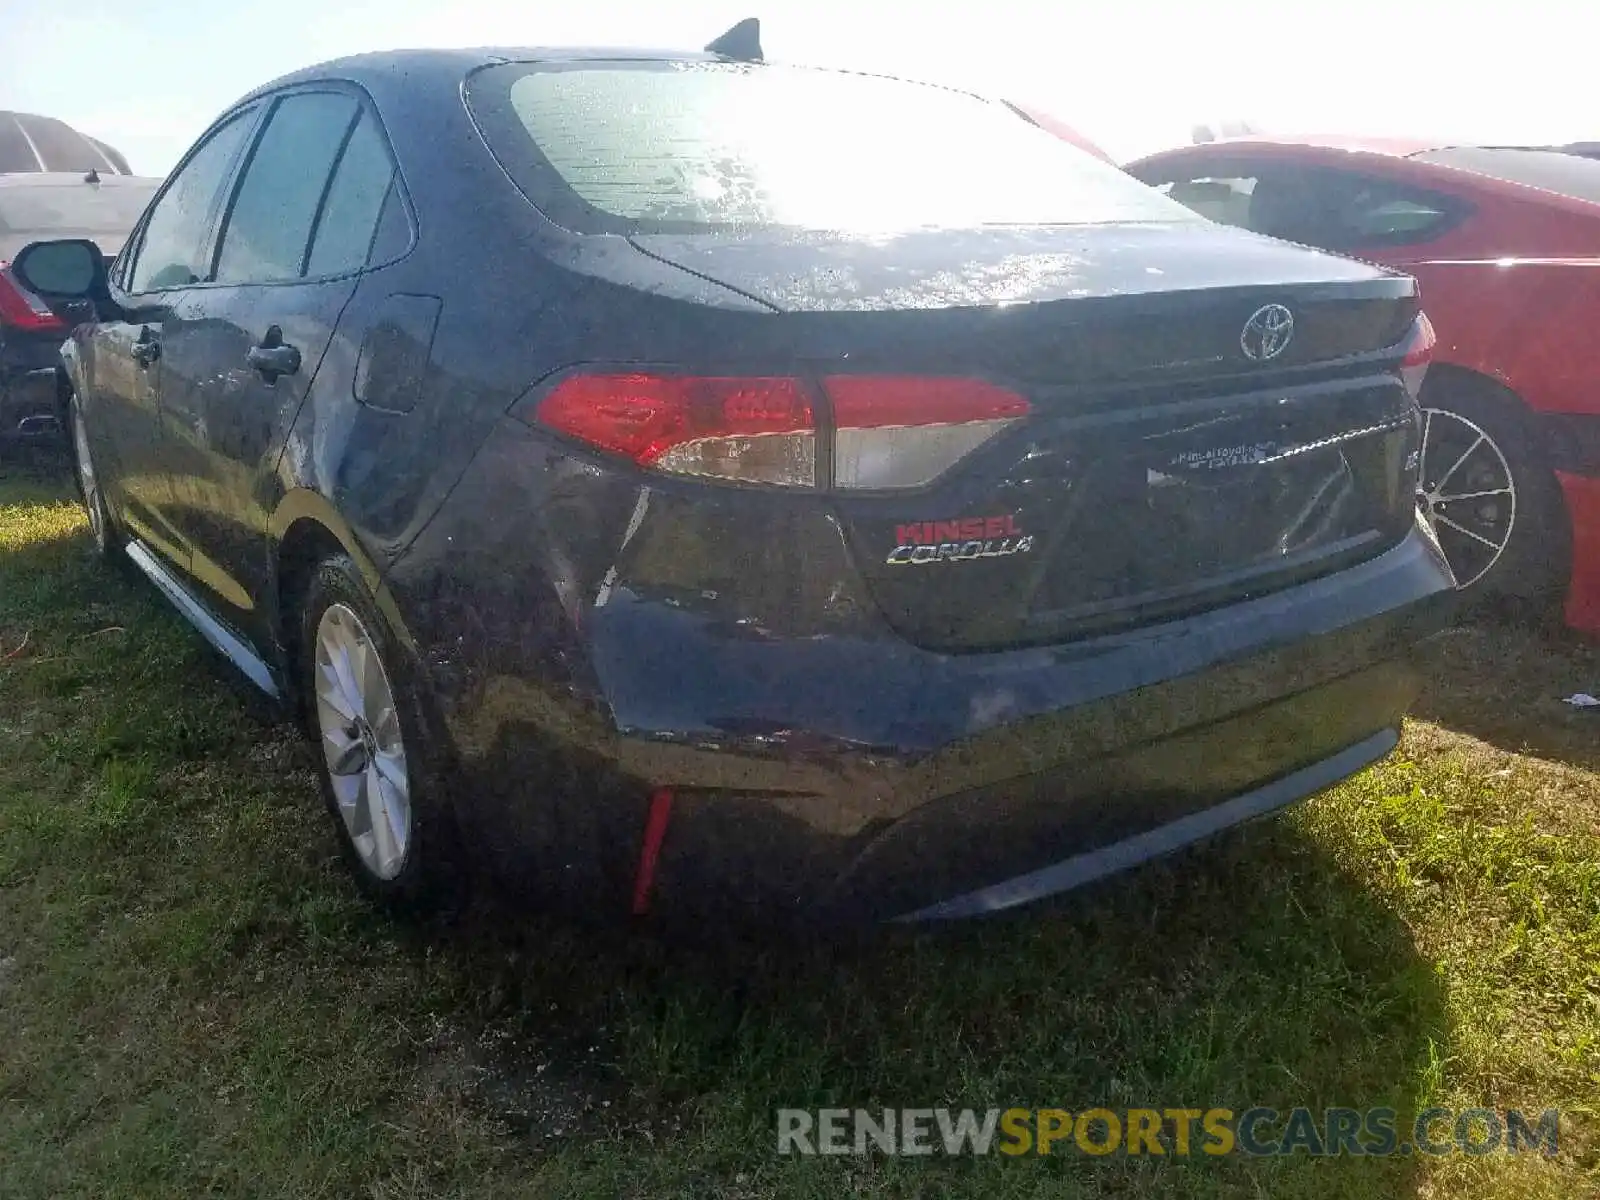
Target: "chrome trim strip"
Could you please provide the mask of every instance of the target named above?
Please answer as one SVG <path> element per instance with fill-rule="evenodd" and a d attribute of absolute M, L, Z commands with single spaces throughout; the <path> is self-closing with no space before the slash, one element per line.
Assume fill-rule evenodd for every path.
<path fill-rule="evenodd" d="M 280 693 L 268 666 L 249 645 L 219 623 L 205 608 L 166 568 L 142 543 L 130 540 L 126 547 L 127 555 L 207 641 L 234 665 L 254 684 L 269 697 L 277 699 Z"/>
<path fill-rule="evenodd" d="M 1059 863 L 892 918 L 895 923 L 969 918 L 994 913 L 1033 902 L 1094 881 L 1174 851 L 1231 826 L 1268 813 L 1330 787 L 1386 756 L 1399 742 L 1397 730 L 1383 730 L 1320 761 L 1232 799 L 1148 831 L 1073 857 Z"/>

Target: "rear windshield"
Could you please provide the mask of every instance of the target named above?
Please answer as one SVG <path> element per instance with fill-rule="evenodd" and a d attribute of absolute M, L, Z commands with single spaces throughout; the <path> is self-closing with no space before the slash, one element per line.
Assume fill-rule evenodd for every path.
<path fill-rule="evenodd" d="M 1555 150 L 1479 147 L 1454 147 L 1418 153 L 1415 157 L 1421 160 L 1473 171 L 1511 182 L 1529 185 L 1575 198 L 1600 203 L 1600 161 Z"/>
<path fill-rule="evenodd" d="M 469 84 L 469 101 L 497 156 L 526 193 L 557 222 L 583 232 L 680 232 L 723 227 L 774 226 L 823 230 L 896 231 L 914 228 L 1192 221 L 1195 216 L 1113 167 L 1043 131 L 999 104 L 938 87 L 833 71 L 709 62 L 592 62 L 507 65 L 480 71 Z"/>
<path fill-rule="evenodd" d="M 72 175 L 69 182 L 42 182 L 37 175 L 25 182 L 19 178 L 0 186 L 0 246 L 5 248 L 0 257 L 8 257 L 29 242 L 57 238 L 85 237 L 96 241 L 107 254 L 117 251 L 143 212 L 160 180 L 109 176 L 98 185 L 83 182 L 80 176 Z"/>

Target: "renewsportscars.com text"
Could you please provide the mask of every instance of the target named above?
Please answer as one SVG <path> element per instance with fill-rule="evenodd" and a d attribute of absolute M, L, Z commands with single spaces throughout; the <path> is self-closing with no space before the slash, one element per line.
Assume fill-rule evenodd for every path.
<path fill-rule="evenodd" d="M 1548 1108 L 1532 1118 L 1517 1110 L 1427 1108 L 1407 1122 L 1392 1108 L 1295 1108 L 1282 1113 L 1266 1106 L 1244 1109 L 1186 1107 L 1072 1110 L 1016 1108 L 983 1110 L 942 1108 L 777 1110 L 777 1148 L 779 1155 L 1043 1155 L 1056 1154 L 1177 1156 L 1241 1154 L 1259 1156 L 1303 1154 L 1314 1157 L 1518 1153 L 1557 1154 L 1560 1112 Z"/>

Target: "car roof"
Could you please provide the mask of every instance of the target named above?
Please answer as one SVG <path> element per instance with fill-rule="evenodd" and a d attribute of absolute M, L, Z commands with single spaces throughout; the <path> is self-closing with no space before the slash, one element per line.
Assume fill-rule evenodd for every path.
<path fill-rule="evenodd" d="M 240 104 L 287 86 L 329 78 L 346 78 L 361 82 L 394 82 L 403 77 L 428 84 L 451 83 L 477 67 L 507 62 L 613 60 L 707 62 L 730 61 L 717 54 L 631 47 L 567 47 L 485 47 L 454 49 L 404 49 L 357 54 L 315 64 L 270 81 L 239 100 Z"/>
<path fill-rule="evenodd" d="M 38 114 L 5 110 L 0 112 L 0 174 L 95 170 L 107 174 L 132 174 L 128 162 L 116 149 L 75 129 L 60 119 Z"/>
<path fill-rule="evenodd" d="M 1113 160 L 1103 149 L 1078 130 L 1037 105 L 1004 98 L 1001 102 L 1030 122 L 1060 139 L 1114 165 Z"/>
<path fill-rule="evenodd" d="M 408 90 L 416 87 L 456 89 L 463 76 L 479 68 L 506 63 L 633 62 L 723 63 L 764 66 L 765 62 L 746 64 L 742 60 L 711 52 L 629 46 L 572 46 L 516 47 L 501 46 L 451 49 L 420 48 L 372 52 L 338 58 L 309 66 L 260 85 L 230 106 L 227 112 L 286 87 L 326 80 L 348 80 L 368 87 L 375 95 L 402 86 Z M 770 64 L 798 69 L 835 71 L 844 74 L 868 74 L 971 95 L 967 89 L 886 72 L 862 72 L 803 63 Z M 1110 161 L 1101 149 L 1077 135 L 1065 138 Z"/>
<path fill-rule="evenodd" d="M 1332 134 L 1309 134 L 1287 135 L 1250 134 L 1220 139 L 1181 149 L 1192 150 L 1200 147 L 1226 149 L 1260 147 L 1300 147 L 1382 155 L 1393 157 L 1408 157 L 1429 150 L 1439 149 L 1451 144 L 1446 140 L 1408 137 L 1386 137 Z"/>
<path fill-rule="evenodd" d="M 1478 144 L 1433 140 L 1296 135 L 1282 136 L 1249 135 L 1170 149 L 1124 165 L 1135 173 L 1142 164 L 1155 166 L 1169 162 L 1204 161 L 1214 154 L 1225 160 L 1234 155 L 1281 152 L 1292 158 L 1301 150 L 1325 164 L 1335 154 L 1369 155 L 1405 163 L 1402 171 L 1419 182 L 1424 176 L 1480 191 L 1523 198 L 1540 197 L 1543 202 L 1591 215 L 1600 200 L 1600 180 L 1595 179 L 1597 160 L 1561 147 Z"/>

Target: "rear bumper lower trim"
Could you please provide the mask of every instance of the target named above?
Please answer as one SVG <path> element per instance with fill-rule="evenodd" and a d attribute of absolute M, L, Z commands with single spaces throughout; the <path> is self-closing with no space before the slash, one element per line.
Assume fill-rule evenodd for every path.
<path fill-rule="evenodd" d="M 1274 811 L 1338 783 L 1384 757 L 1398 744 L 1398 732 L 1392 729 L 1379 732 L 1320 761 L 1232 799 L 1148 831 L 1017 877 L 892 918 L 897 923 L 971 918 L 1022 906 L 1097 880 L 1174 851 L 1237 824 Z"/>

